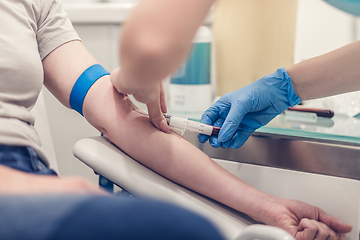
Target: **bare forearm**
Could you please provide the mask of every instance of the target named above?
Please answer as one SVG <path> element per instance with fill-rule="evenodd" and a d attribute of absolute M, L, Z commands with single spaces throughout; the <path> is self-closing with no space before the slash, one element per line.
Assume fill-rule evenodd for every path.
<path fill-rule="evenodd" d="M 271 201 L 274 197 L 263 193 L 253 188 L 225 170 L 213 161 L 205 154 L 177 134 L 166 134 L 153 127 L 147 117 L 133 110 L 133 108 L 128 99 L 122 97 L 112 87 L 106 79 L 96 83 L 89 92 L 84 106 L 85 110 L 85 117 L 95 126 L 104 133 L 105 136 L 133 158 L 167 178 L 179 184 L 225 204 L 233 208 L 245 213 L 258 220 L 264 215 L 265 209 L 265 202 Z M 102 109 L 101 111 L 112 113 L 101 117 L 109 120 L 98 120 L 97 112 L 97 108 Z M 105 104 L 106 99 L 116 99 Z M 105 101 L 100 103 L 95 99 L 102 99 Z M 97 122 L 102 122 L 98 125 L 97 126 Z"/>
<path fill-rule="evenodd" d="M 291 78 L 295 90 L 297 94 L 303 101 L 311 99 L 324 97 L 352 91 L 360 90 L 360 40 L 338 49 L 320 56 L 304 61 L 287 68 L 288 73 Z"/>
<path fill-rule="evenodd" d="M 173 1 L 163 0 L 143 0 L 128 19 L 123 29 L 120 41 L 120 48 L 121 76 L 125 78 L 127 83 L 131 84 L 144 83 L 158 81 L 162 80 L 173 72 L 185 57 L 190 49 L 193 38 L 198 27 L 200 26 L 214 1 L 215 0 L 200 0 L 196 1 L 190 0 L 177 0 Z"/>

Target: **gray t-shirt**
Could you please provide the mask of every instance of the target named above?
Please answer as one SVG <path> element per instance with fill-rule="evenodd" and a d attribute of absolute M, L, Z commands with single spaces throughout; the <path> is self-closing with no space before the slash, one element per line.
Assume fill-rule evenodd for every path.
<path fill-rule="evenodd" d="M 29 146 L 33 147 L 47 165 L 47 161 L 40 147 L 41 145 L 39 137 L 34 128 L 34 118 L 28 111 L 34 106 L 43 84 L 43 73 L 42 60 L 52 51 L 59 46 L 65 43 L 79 38 L 62 6 L 60 0 L 5 0 L 0 2 L 0 116 L 0 144 L 6 145 Z"/>

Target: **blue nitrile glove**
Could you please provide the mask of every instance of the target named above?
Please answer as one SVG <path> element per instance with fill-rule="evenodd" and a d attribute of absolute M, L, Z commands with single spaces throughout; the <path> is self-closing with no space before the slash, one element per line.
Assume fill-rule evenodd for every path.
<path fill-rule="evenodd" d="M 202 114 L 201 122 L 204 123 L 221 127 L 218 137 L 210 137 L 210 143 L 213 147 L 229 148 L 230 146 L 235 149 L 241 147 L 253 132 L 260 127 L 265 125 L 275 117 L 280 114 L 288 108 L 300 103 L 301 99 L 296 95 L 289 76 L 284 68 L 280 68 L 275 72 L 260 79 L 242 88 L 224 95 L 208 109 Z M 209 136 L 199 134 L 198 138 L 200 142 L 205 143 L 209 138 Z"/>

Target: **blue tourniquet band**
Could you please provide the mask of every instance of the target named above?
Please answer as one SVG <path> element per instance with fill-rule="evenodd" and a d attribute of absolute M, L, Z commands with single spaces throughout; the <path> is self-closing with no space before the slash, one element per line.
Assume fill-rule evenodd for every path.
<path fill-rule="evenodd" d="M 105 75 L 109 75 L 110 73 L 105 70 L 101 65 L 97 64 L 95 64 L 86 69 L 80 76 L 75 83 L 73 87 L 71 92 L 69 101 L 71 108 L 83 115 L 83 111 L 82 111 L 84 99 L 86 95 L 90 88 L 97 80 Z"/>

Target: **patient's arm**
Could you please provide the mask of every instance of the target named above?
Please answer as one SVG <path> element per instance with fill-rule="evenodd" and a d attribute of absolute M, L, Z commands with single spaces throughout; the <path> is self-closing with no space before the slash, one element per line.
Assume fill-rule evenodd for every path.
<path fill-rule="evenodd" d="M 349 227 L 317 208 L 298 201 L 281 199 L 256 190 L 222 168 L 197 148 L 175 133 L 166 134 L 153 127 L 147 117 L 134 110 L 134 106 L 128 97 L 118 93 L 112 86 L 109 80 L 105 78 L 95 83 L 89 92 L 84 107 L 84 113 L 87 120 L 124 151 L 135 159 L 167 178 L 184 186 L 247 214 L 256 220 L 285 229 L 294 235 L 297 235 L 297 239 L 309 239 L 302 236 L 312 230 L 314 235 L 314 228 L 327 229 L 335 235 L 322 221 L 337 231 L 344 232 L 348 231 Z M 301 230 L 302 226 L 306 231 Z"/>
<path fill-rule="evenodd" d="M 336 234 L 325 225 L 327 225 L 340 233 L 350 231 L 351 227 L 326 214 L 319 209 L 298 201 L 282 199 L 261 192 L 248 185 L 222 168 L 194 146 L 181 137 L 174 133 L 166 134 L 155 128 L 150 122 L 148 117 L 134 111 L 135 107 L 129 98 L 117 92 L 110 81 L 109 76 L 105 76 L 98 80 L 90 89 L 85 99 L 83 111 L 85 117 L 90 123 L 124 151 L 132 157 L 165 177 L 184 186 L 247 214 L 253 218 L 264 223 L 281 227 L 294 235 L 298 239 L 312 239 L 311 234 L 315 235 L 320 228 L 322 234 Z M 72 86 L 82 71 L 96 62 L 85 49 L 80 42 L 70 42 L 54 50 L 43 62 L 45 74 L 45 84 L 65 106 L 69 106 L 68 100 Z M 302 237 L 307 234 L 311 237 Z"/>

